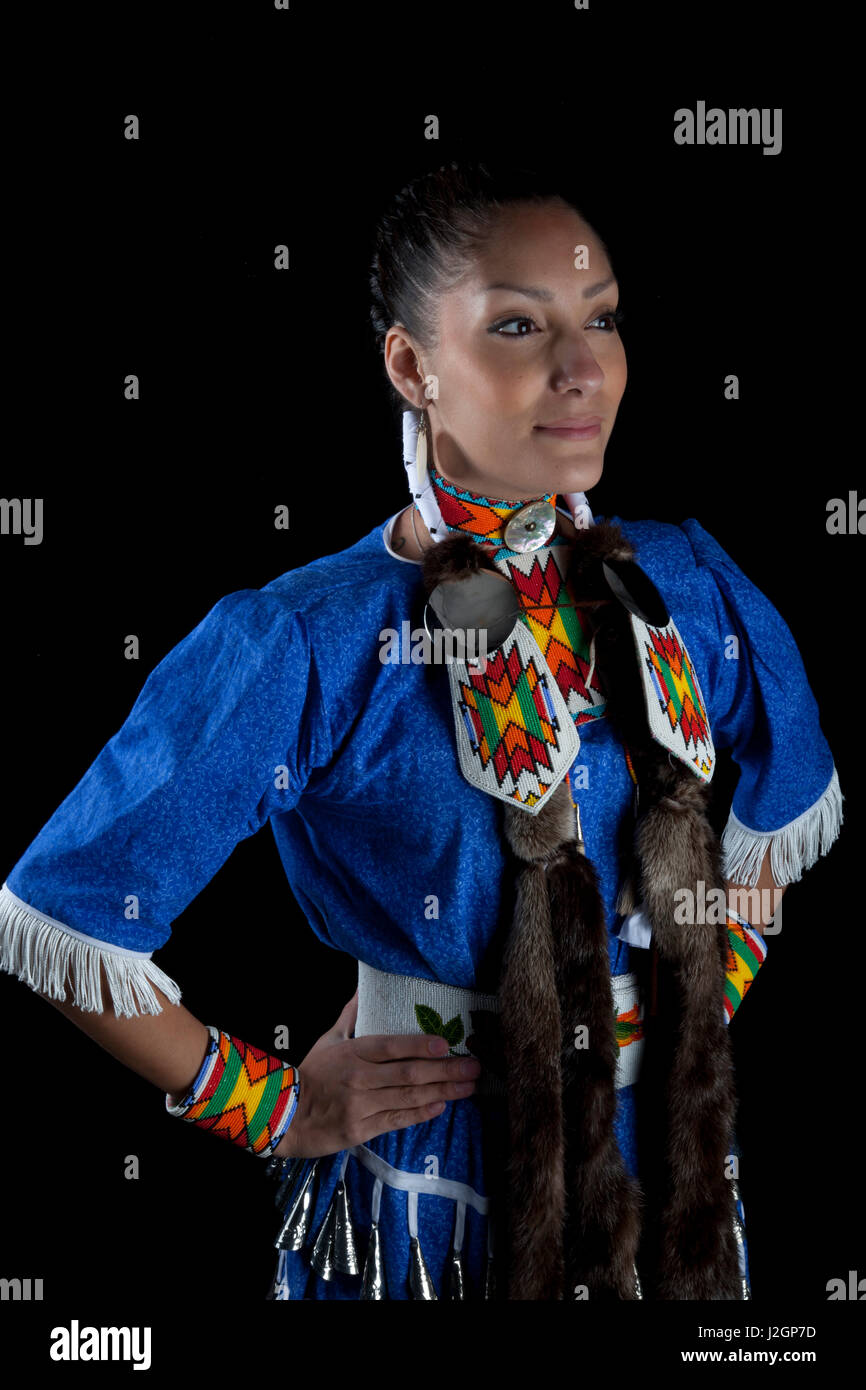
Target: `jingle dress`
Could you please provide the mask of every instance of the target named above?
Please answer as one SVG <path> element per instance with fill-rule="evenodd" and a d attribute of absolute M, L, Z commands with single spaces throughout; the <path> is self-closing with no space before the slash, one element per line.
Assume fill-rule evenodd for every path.
<path fill-rule="evenodd" d="M 41 989 L 73 965 L 74 1003 L 94 1007 L 92 964 L 105 962 L 115 1009 L 156 1012 L 151 980 L 177 1002 L 181 992 L 153 960 L 178 918 L 242 840 L 269 823 L 293 894 L 319 940 L 377 970 L 415 978 L 418 1007 L 430 1006 L 433 981 L 479 991 L 496 990 L 484 956 L 512 910 L 504 895 L 501 808 L 460 774 L 447 679 L 410 653 L 425 620 L 420 564 L 397 555 L 388 545 L 396 514 L 348 548 L 286 573 L 263 587 L 226 594 L 152 671 L 125 722 L 10 871 L 0 894 L 0 966 Z M 778 882 L 794 882 L 835 840 L 843 817 L 838 777 L 799 652 L 782 617 L 694 518 L 677 525 L 615 519 L 664 597 L 699 675 L 716 750 L 728 749 L 740 771 L 723 843 L 727 878 L 751 882 L 769 846 Z M 318 1161 L 303 1248 L 279 1250 L 270 1298 L 358 1299 L 362 1276 L 309 1261 L 343 1179 L 361 1270 L 371 1223 L 377 1218 L 386 1298 L 411 1298 L 408 1272 L 420 1249 L 436 1297 L 446 1297 L 455 1248 L 460 1254 L 467 1298 L 481 1297 L 494 1246 L 496 1181 L 506 1136 L 503 1098 L 474 1095 L 447 1103 L 440 1116 Z M 567 632 L 536 633 L 579 729 L 581 779 L 569 774 L 580 809 L 587 854 L 596 867 L 608 923 L 613 980 L 629 974 L 631 953 L 645 949 L 639 914 L 626 925 L 616 910 L 618 886 L 617 827 L 634 798 L 629 769 L 605 713 L 578 613 Z M 617 1089 L 616 1137 L 628 1169 L 637 1176 L 634 1081 Z M 561 564 L 554 544 L 521 560 L 524 587 L 542 603 L 538 562 L 554 603 Z M 276 1235 L 313 1163 L 270 1161 L 271 1171 L 289 1169 L 279 1193 Z M 620 1011 L 621 1057 L 640 1043 L 642 1006 Z M 400 636 L 399 660 L 384 658 L 389 632 Z M 749 983 L 729 989 L 729 1016 Z M 138 919 L 124 912 L 129 893 L 139 898 Z M 469 1056 L 463 1039 L 452 1050 Z"/>

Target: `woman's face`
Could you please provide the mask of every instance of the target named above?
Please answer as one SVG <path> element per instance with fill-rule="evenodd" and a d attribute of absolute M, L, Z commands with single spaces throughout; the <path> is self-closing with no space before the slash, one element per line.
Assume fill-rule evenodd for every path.
<path fill-rule="evenodd" d="M 409 399 L 427 409 L 434 465 L 447 480 L 477 493 L 516 500 L 553 492 L 587 491 L 601 478 L 605 450 L 627 380 L 624 346 L 611 316 L 618 303 L 618 287 L 598 238 L 574 211 L 552 202 L 541 206 L 523 204 L 507 207 L 466 277 L 439 298 L 439 346 L 430 353 L 417 348 L 404 329 L 392 327 L 385 341 L 386 366 L 393 384 Z M 595 417 L 601 424 L 595 436 L 575 438 L 543 428 L 574 417 Z M 586 245 L 588 266 L 575 269 L 576 247 Z M 428 376 L 435 378 L 432 399 L 423 394 Z"/>

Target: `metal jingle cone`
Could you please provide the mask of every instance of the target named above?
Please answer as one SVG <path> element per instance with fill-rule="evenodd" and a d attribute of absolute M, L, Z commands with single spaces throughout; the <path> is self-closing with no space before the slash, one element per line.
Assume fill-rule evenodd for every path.
<path fill-rule="evenodd" d="M 311 1254 L 310 1263 L 314 1271 L 325 1281 L 333 1279 L 337 1271 L 334 1256 L 334 1243 L 337 1211 L 336 1193 L 329 1206 L 324 1220 L 318 1234 Z"/>
<path fill-rule="evenodd" d="M 439 1301 L 424 1259 L 418 1238 L 414 1236 L 410 1238 L 410 1265 L 408 1278 L 410 1295 L 412 1299 Z"/>
<path fill-rule="evenodd" d="M 442 1296 L 452 1300 L 466 1301 L 466 1282 L 463 1261 L 463 1247 L 465 1232 L 466 1203 L 458 1201 L 455 1206 L 455 1222 L 445 1279 L 446 1292 Z"/>
<path fill-rule="evenodd" d="M 359 1300 L 383 1300 L 387 1298 L 379 1228 L 378 1222 L 372 1222 L 367 1254 L 364 1267 L 361 1289 L 359 1295 Z"/>
<path fill-rule="evenodd" d="M 642 1288 L 636 1264 L 633 1264 L 634 1276 L 634 1295 L 635 1299 L 643 1300 Z"/>
<path fill-rule="evenodd" d="M 290 1299 L 289 1289 L 286 1274 L 286 1250 L 279 1250 L 276 1271 L 270 1288 L 265 1297 L 265 1301 L 286 1301 Z"/>
<path fill-rule="evenodd" d="M 462 1254 L 457 1253 L 452 1250 L 449 1262 L 447 1279 L 448 1287 L 448 1298 L 452 1300 L 466 1300 L 465 1281 Z"/>
<path fill-rule="evenodd" d="M 333 1258 L 335 1268 L 342 1274 L 356 1275 L 360 1272 L 357 1258 L 345 1179 L 341 1178 L 338 1183 L 334 1201 L 335 1209 L 334 1243 Z"/>
<path fill-rule="evenodd" d="M 288 1195 L 295 1183 L 306 1161 L 301 1158 L 288 1158 L 283 1161 L 285 1165 L 282 1173 L 279 1177 L 275 1198 L 275 1204 L 278 1208 L 282 1209 Z"/>
<path fill-rule="evenodd" d="M 276 1248 L 296 1251 L 302 1248 L 308 1236 L 314 1205 L 314 1185 L 318 1170 L 318 1159 L 313 1165 L 290 1207 L 287 1213 L 283 1226 L 275 1243 Z"/>

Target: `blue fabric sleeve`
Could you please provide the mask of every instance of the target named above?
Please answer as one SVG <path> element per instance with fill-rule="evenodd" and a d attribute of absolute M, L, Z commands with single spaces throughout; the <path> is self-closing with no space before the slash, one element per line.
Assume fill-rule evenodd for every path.
<path fill-rule="evenodd" d="M 712 536 L 693 518 L 680 525 L 693 548 L 704 604 L 716 622 L 715 650 L 710 653 L 710 722 L 716 749 L 728 748 L 740 771 L 722 844 L 727 878 L 754 885 L 768 848 L 774 877 L 779 886 L 798 880 L 837 837 L 842 821 L 842 797 L 832 753 L 822 731 L 817 702 L 808 682 L 803 660 L 788 626 L 767 598 L 748 578 Z"/>
<path fill-rule="evenodd" d="M 93 985 L 83 974 L 107 961 L 126 1005 L 132 1003 L 128 985 L 138 983 L 150 1003 L 145 977 L 157 981 L 157 966 L 142 973 L 142 965 L 170 936 L 172 923 L 223 865 L 238 842 L 256 832 L 275 812 L 291 810 L 301 796 L 312 767 L 329 761 L 330 742 L 304 620 L 276 595 L 243 589 L 222 598 L 203 619 L 151 672 L 126 720 L 8 874 L 0 899 L 0 964 L 32 985 L 63 984 L 58 972 L 78 951 L 75 990 L 80 1007 L 98 1007 Z"/>

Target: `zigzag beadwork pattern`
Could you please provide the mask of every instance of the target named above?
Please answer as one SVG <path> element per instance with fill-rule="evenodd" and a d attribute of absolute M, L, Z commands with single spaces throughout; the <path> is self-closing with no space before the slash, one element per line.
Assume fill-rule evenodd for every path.
<path fill-rule="evenodd" d="M 218 1039 L 212 1035 L 201 1069 L 187 1096 L 172 1113 L 194 1124 L 255 1153 L 268 1154 L 274 1141 L 285 1132 L 288 1106 L 294 1112 L 298 1097 L 298 1076 L 295 1068 L 222 1030 L 213 1030 L 219 1033 Z"/>
<path fill-rule="evenodd" d="M 711 778 L 715 763 L 715 756 L 706 709 L 689 655 L 672 620 L 663 630 L 651 626 L 632 616 L 632 623 L 640 655 L 658 704 L 660 723 L 650 710 L 651 727 L 654 736 L 680 758 L 690 763 L 697 774 L 707 781 Z"/>
<path fill-rule="evenodd" d="M 522 554 L 506 551 L 496 563 L 516 590 L 523 610 L 521 617 L 535 638 L 577 725 L 598 718 L 603 714 L 605 702 L 597 672 L 592 670 L 588 620 L 577 604 L 567 581 L 568 551 L 548 545 Z"/>
<path fill-rule="evenodd" d="M 457 677 L 458 701 L 472 746 L 485 773 L 494 772 L 497 788 L 522 804 L 535 805 L 557 780 L 555 756 L 563 747 L 560 722 L 556 714 L 546 676 L 536 665 L 531 653 L 522 656 L 519 641 L 511 638 L 488 658 L 484 672 L 465 668 L 468 678 Z M 525 781 L 528 773 L 532 784 L 522 791 L 521 780 Z"/>
<path fill-rule="evenodd" d="M 745 926 L 729 916 L 727 920 L 728 942 L 724 1007 L 728 1023 L 747 993 L 767 955 L 767 945 L 762 935 L 753 928 Z"/>

